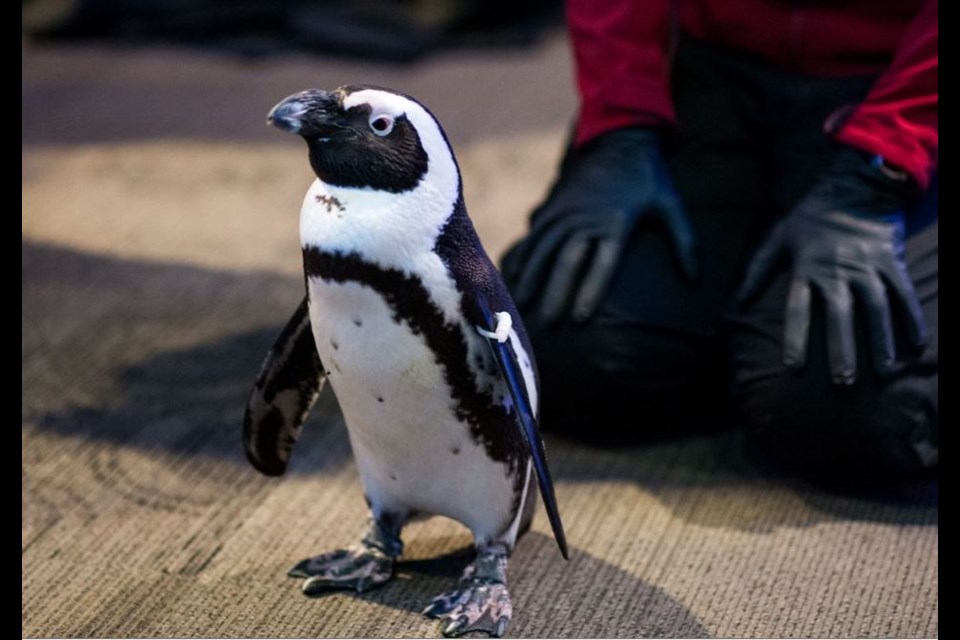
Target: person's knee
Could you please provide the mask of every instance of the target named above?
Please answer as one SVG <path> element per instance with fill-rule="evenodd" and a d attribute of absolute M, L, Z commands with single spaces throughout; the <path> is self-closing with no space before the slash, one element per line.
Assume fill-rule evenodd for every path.
<path fill-rule="evenodd" d="M 852 386 L 837 386 L 813 370 L 798 374 L 782 370 L 777 374 L 757 379 L 737 396 L 747 422 L 747 437 L 750 450 L 766 462 L 807 478 L 847 483 L 874 483 L 910 478 L 936 468 L 938 461 L 938 397 L 936 376 L 908 375 L 885 383 L 867 375 Z"/>
<path fill-rule="evenodd" d="M 722 421 L 724 389 L 721 384 L 723 360 L 719 353 L 712 355 L 694 339 L 644 327 L 615 327 L 599 325 L 567 326 L 556 328 L 541 327 L 534 323 L 528 326 L 539 366 L 542 386 L 541 420 L 544 430 L 602 443 L 613 443 L 715 428 Z"/>
<path fill-rule="evenodd" d="M 938 374 L 936 334 L 922 354 L 904 354 L 903 369 L 891 378 L 879 378 L 871 365 L 866 335 L 859 329 L 856 334 L 858 373 L 852 385 L 835 385 L 830 378 L 825 329 L 821 314 L 815 310 L 810 330 L 805 367 L 798 371 L 787 370 L 782 360 L 783 307 L 789 280 L 786 276 L 772 282 L 768 293 L 749 309 L 731 316 L 730 346 L 733 401 L 746 425 L 748 449 L 763 463 L 813 479 L 860 483 L 886 482 L 921 474 L 936 468 L 938 459 Z"/>

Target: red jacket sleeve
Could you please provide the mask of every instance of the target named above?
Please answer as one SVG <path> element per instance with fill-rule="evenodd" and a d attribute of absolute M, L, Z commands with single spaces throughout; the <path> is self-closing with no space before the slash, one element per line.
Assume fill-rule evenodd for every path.
<path fill-rule="evenodd" d="M 570 0 L 567 4 L 567 20 L 573 46 L 581 104 L 574 144 L 581 144 L 607 131 L 633 125 L 669 125 L 675 121 L 669 86 L 669 62 L 668 47 L 671 29 L 670 0 Z"/>
<path fill-rule="evenodd" d="M 879 154 L 892 164 L 908 172 L 923 188 L 927 187 L 938 162 L 938 0 L 929 0 L 907 30 L 887 71 L 878 78 L 864 102 L 857 106 L 835 134 L 836 139 L 843 143 L 873 153 Z"/>

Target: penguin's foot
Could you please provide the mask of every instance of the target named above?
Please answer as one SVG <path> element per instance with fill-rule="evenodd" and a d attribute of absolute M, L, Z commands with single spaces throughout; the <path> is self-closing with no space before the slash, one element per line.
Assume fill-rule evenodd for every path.
<path fill-rule="evenodd" d="M 306 578 L 301 588 L 306 596 L 315 596 L 327 591 L 337 589 L 349 589 L 361 593 L 384 584 L 392 578 L 396 559 L 402 554 L 403 544 L 399 536 L 400 526 L 395 522 L 390 522 L 381 514 L 381 518 L 372 518 L 368 531 L 359 544 L 303 560 L 288 571 L 289 577 Z"/>
<path fill-rule="evenodd" d="M 361 544 L 323 554 L 303 560 L 288 571 L 288 576 L 296 578 L 305 578 L 301 588 L 306 596 L 315 596 L 327 591 L 337 589 L 349 589 L 361 593 L 386 583 L 393 577 L 395 558 L 376 547 L 362 543 Z"/>
<path fill-rule="evenodd" d="M 504 550 L 483 552 L 465 570 L 455 590 L 437 596 L 423 612 L 426 616 L 440 619 L 443 623 L 442 634 L 447 637 L 456 637 L 475 632 L 483 633 L 495 637 L 501 637 L 505 632 L 512 616 L 512 606 L 506 583 L 506 569 L 507 559 Z"/>

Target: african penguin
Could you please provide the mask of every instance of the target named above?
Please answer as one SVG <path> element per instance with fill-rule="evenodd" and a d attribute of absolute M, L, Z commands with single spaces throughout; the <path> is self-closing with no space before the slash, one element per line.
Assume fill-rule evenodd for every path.
<path fill-rule="evenodd" d="M 266 475 L 282 475 L 303 422 L 325 381 L 329 380 L 341 406 L 371 514 L 370 528 L 359 544 L 301 561 L 288 574 L 305 579 L 302 590 L 309 595 L 337 587 L 363 591 L 389 581 L 403 548 L 400 530 L 413 515 L 443 515 L 463 523 L 474 535 L 477 554 L 454 589 L 435 598 L 423 613 L 444 620 L 443 635 L 455 636 L 478 631 L 501 636 L 512 613 L 505 575 L 507 559 L 518 537 L 530 526 L 538 484 L 561 553 L 567 558 L 566 542 L 537 425 L 538 379 L 530 344 L 510 294 L 480 243 L 465 208 L 458 164 L 439 122 L 421 103 L 401 93 L 368 86 L 346 86 L 333 91 L 309 90 L 287 97 L 268 114 L 268 124 L 299 135 L 307 142 L 310 164 L 317 177 L 306 193 L 299 218 L 306 290 L 306 296 L 270 351 L 249 398 L 244 424 L 244 446 L 250 462 Z"/>

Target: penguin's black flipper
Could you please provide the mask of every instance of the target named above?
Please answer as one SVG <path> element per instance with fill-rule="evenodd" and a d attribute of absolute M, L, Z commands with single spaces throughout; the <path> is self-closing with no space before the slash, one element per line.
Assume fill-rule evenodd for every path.
<path fill-rule="evenodd" d="M 277 476 L 285 472 L 291 451 L 299 436 L 303 423 L 325 382 L 324 370 L 315 346 L 308 310 L 308 301 L 306 297 L 298 307 L 269 352 L 249 396 L 243 423 L 243 440 L 246 456 L 255 468 L 266 475 Z"/>
<path fill-rule="evenodd" d="M 569 559 L 567 544 L 554 490 L 553 481 L 548 466 L 544 447 L 517 360 L 517 356 L 509 339 L 501 343 L 496 337 L 487 337 L 500 372 L 507 384 L 514 403 L 517 425 L 529 449 L 536 473 L 542 497 L 555 538 L 564 559 Z M 497 318 L 484 300 L 479 300 L 478 305 L 488 332 L 494 334 L 497 326 Z"/>

